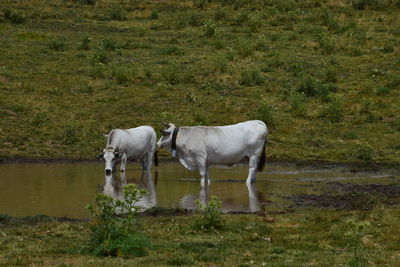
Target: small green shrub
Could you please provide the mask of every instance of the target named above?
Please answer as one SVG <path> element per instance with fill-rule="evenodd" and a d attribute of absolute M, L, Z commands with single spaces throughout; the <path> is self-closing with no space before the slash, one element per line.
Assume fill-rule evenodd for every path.
<path fill-rule="evenodd" d="M 239 38 L 236 42 L 235 45 L 235 49 L 240 56 L 245 57 L 251 56 L 254 52 L 255 49 L 254 48 L 251 41 L 247 40 L 243 38 Z"/>
<path fill-rule="evenodd" d="M 400 88 L 400 75 L 395 75 L 390 77 L 388 82 L 386 86 L 391 89 L 393 89 Z"/>
<path fill-rule="evenodd" d="M 79 140 L 79 130 L 78 126 L 74 123 L 68 123 L 64 125 L 63 130 L 62 140 L 64 144 L 68 145 L 72 145 L 77 143 Z"/>
<path fill-rule="evenodd" d="M 155 20 L 159 18 L 159 14 L 157 10 L 152 10 L 152 11 L 149 16 L 149 19 Z"/>
<path fill-rule="evenodd" d="M 203 32 L 206 37 L 211 37 L 215 36 L 217 32 L 216 28 L 216 24 L 210 19 L 210 20 L 205 21 L 202 27 L 203 27 Z"/>
<path fill-rule="evenodd" d="M 48 112 L 44 111 L 39 111 L 35 113 L 32 118 L 31 123 L 33 126 L 38 127 L 43 125 L 50 121 L 50 120 L 48 116 Z"/>
<path fill-rule="evenodd" d="M 48 48 L 57 51 L 62 51 L 66 50 L 66 46 L 65 41 L 63 38 L 58 38 L 50 40 L 48 44 Z"/>
<path fill-rule="evenodd" d="M 228 68 L 228 61 L 226 57 L 224 56 L 218 56 L 214 61 L 214 69 L 222 73 L 226 72 Z"/>
<path fill-rule="evenodd" d="M 266 37 L 266 36 L 262 34 L 260 35 L 259 35 L 256 41 L 255 45 L 255 49 L 258 51 L 266 52 L 268 51 L 268 47 Z"/>
<path fill-rule="evenodd" d="M 302 74 L 305 68 L 305 64 L 301 61 L 296 59 L 292 59 L 287 65 L 286 67 L 287 71 L 289 71 L 294 74 L 293 75 L 297 77 L 298 76 Z"/>
<path fill-rule="evenodd" d="M 244 11 L 241 11 L 234 21 L 234 25 L 242 25 L 244 23 L 249 21 L 250 16 L 248 12 L 249 11 L 242 10 Z"/>
<path fill-rule="evenodd" d="M 250 69 L 252 70 L 247 70 L 243 72 L 242 73 L 239 82 L 240 85 L 248 86 L 252 86 L 261 85 L 264 83 L 264 79 L 260 70 L 258 69 Z"/>
<path fill-rule="evenodd" d="M 294 114 L 296 116 L 303 117 L 306 115 L 307 107 L 307 97 L 303 94 L 305 93 L 299 93 L 295 92 L 290 95 L 289 100 L 290 108 L 290 112 Z"/>
<path fill-rule="evenodd" d="M 333 53 L 335 48 L 335 40 L 327 35 L 325 34 L 318 34 L 317 37 L 317 41 L 319 45 L 319 46 L 323 53 L 328 55 Z"/>
<path fill-rule="evenodd" d="M 398 1 L 384 0 L 351 0 L 351 4 L 354 9 L 361 10 L 367 9 L 380 10 L 396 5 L 396 1 L 398 6 L 399 5 Z"/>
<path fill-rule="evenodd" d="M 224 41 L 219 38 L 215 38 L 214 45 L 215 48 L 219 50 L 223 49 L 224 47 L 225 49 L 225 45 Z"/>
<path fill-rule="evenodd" d="M 360 143 L 362 144 L 357 144 L 353 146 L 351 153 L 353 157 L 353 159 L 360 160 L 365 163 L 371 163 L 373 160 L 374 153 L 374 149 L 367 143 Z"/>
<path fill-rule="evenodd" d="M 215 11 L 214 15 L 214 19 L 217 21 L 223 20 L 223 19 L 227 18 L 227 14 L 225 10 L 226 9 L 220 8 L 219 8 Z"/>
<path fill-rule="evenodd" d="M 317 83 L 316 79 L 312 76 L 310 75 L 306 75 L 304 76 L 303 76 L 298 87 L 297 86 L 297 91 L 298 93 L 302 93 L 307 96 L 310 97 L 315 96 L 318 94 Z"/>
<path fill-rule="evenodd" d="M 262 26 L 262 21 L 260 17 L 258 16 L 250 16 L 249 23 L 248 21 L 249 31 L 255 33 L 253 32 L 258 32 L 258 31 Z"/>
<path fill-rule="evenodd" d="M 114 80 L 119 84 L 124 84 L 133 81 L 136 76 L 136 72 L 134 68 L 132 66 L 128 66 L 124 65 L 114 64 L 111 68 L 111 78 Z"/>
<path fill-rule="evenodd" d="M 20 24 L 26 21 L 25 16 L 18 12 L 9 8 L 3 8 L 3 11 L 2 9 L 5 19 L 7 20 L 14 24 Z"/>
<path fill-rule="evenodd" d="M 171 46 L 163 48 L 158 51 L 158 54 L 163 55 L 174 55 L 181 56 L 185 54 L 183 50 L 176 46 Z"/>
<path fill-rule="evenodd" d="M 110 62 L 110 57 L 106 50 L 102 49 L 98 49 L 94 51 L 90 59 L 92 64 L 95 65 L 100 63 L 101 64 L 108 64 L 106 63 Z"/>
<path fill-rule="evenodd" d="M 204 19 L 203 15 L 202 15 L 198 13 L 192 13 L 192 15 L 191 13 L 187 19 L 188 23 L 188 24 L 194 27 L 198 27 L 203 25 L 204 23 Z"/>
<path fill-rule="evenodd" d="M 339 31 L 340 27 L 338 22 L 333 13 L 328 9 L 323 9 L 322 14 L 322 21 L 324 25 L 328 27 L 329 30 L 334 31 Z"/>
<path fill-rule="evenodd" d="M 85 5 L 96 5 L 97 1 L 98 0 L 79 0 L 79 3 Z"/>
<path fill-rule="evenodd" d="M 123 21 L 127 20 L 127 14 L 124 8 L 120 5 L 112 5 L 111 9 L 109 11 L 108 15 L 110 20 L 114 20 Z"/>
<path fill-rule="evenodd" d="M 113 51 L 120 47 L 119 46 L 117 42 L 113 39 L 109 37 L 110 38 L 108 38 L 101 40 L 100 44 L 100 48 L 103 50 L 108 51 Z"/>
<path fill-rule="evenodd" d="M 395 46 L 395 42 L 391 40 L 386 40 L 382 49 L 383 52 L 386 53 L 390 53 L 394 52 Z"/>
<path fill-rule="evenodd" d="M 90 43 L 92 40 L 92 38 L 87 34 L 85 34 L 81 40 L 81 42 L 79 46 L 79 49 L 86 50 L 90 50 Z"/>
<path fill-rule="evenodd" d="M 211 196 L 211 198 L 208 202 L 208 203 L 204 205 L 198 200 L 196 201 L 197 209 L 200 213 L 202 215 L 198 218 L 197 218 L 194 224 L 194 228 L 204 230 L 208 230 L 208 231 L 216 229 L 222 229 L 224 225 L 223 219 L 221 215 L 221 213 L 218 209 L 222 207 L 222 202 L 215 196 Z"/>
<path fill-rule="evenodd" d="M 321 117 L 324 118 L 328 119 L 330 122 L 335 123 L 342 121 L 344 117 L 344 112 L 343 103 L 342 99 L 336 96 L 330 96 L 330 102 L 324 106 L 321 112 Z"/>
<path fill-rule="evenodd" d="M 136 205 L 140 199 L 147 191 L 139 189 L 136 184 L 129 184 L 124 187 L 123 192 L 123 200 L 115 200 L 110 197 L 100 193 L 96 195 L 94 203 L 87 206 L 91 216 L 90 227 L 90 232 L 89 251 L 95 255 L 100 256 L 127 256 L 131 255 L 138 256 L 143 256 L 147 254 L 147 249 L 150 248 L 150 243 L 146 235 L 140 231 L 140 223 L 138 214 L 140 207 Z M 118 212 L 119 216 L 115 216 Z"/>
<path fill-rule="evenodd" d="M 174 21 L 175 29 L 179 30 L 182 29 L 183 29 L 187 26 L 187 22 L 186 18 L 182 16 L 183 17 L 179 17 Z"/>
<path fill-rule="evenodd" d="M 389 89 L 391 88 L 385 87 L 378 87 L 375 92 L 376 95 L 385 95 L 389 94 L 391 90 Z"/>
<path fill-rule="evenodd" d="M 352 140 L 358 139 L 359 137 L 359 135 L 355 132 L 345 132 L 342 136 L 343 139 Z"/>
<path fill-rule="evenodd" d="M 176 84 L 180 82 L 181 80 L 179 73 L 180 73 L 180 69 L 178 65 L 179 64 L 174 63 L 172 64 L 170 64 L 161 70 L 161 76 L 163 79 L 171 84 Z"/>
<path fill-rule="evenodd" d="M 275 125 L 275 119 L 277 111 L 277 108 L 273 105 L 265 101 L 264 102 L 264 103 L 260 105 L 256 111 L 256 114 L 254 114 L 254 118 L 262 121 L 269 127 L 274 127 Z"/>
<path fill-rule="evenodd" d="M 324 81 L 327 83 L 335 83 L 337 82 L 337 78 L 338 72 L 336 67 L 332 66 L 331 66 L 327 68 L 326 68 L 324 76 Z"/>
<path fill-rule="evenodd" d="M 318 85 L 318 89 L 317 93 L 322 99 L 323 100 L 327 102 L 329 102 L 333 99 L 329 96 L 332 96 L 332 93 L 336 93 L 338 90 L 338 88 L 336 84 L 332 83 L 323 83 Z"/>

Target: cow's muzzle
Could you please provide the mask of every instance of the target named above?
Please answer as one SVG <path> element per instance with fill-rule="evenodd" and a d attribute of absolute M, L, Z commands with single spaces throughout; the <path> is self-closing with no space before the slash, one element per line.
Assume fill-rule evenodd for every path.
<path fill-rule="evenodd" d="M 112 171 L 111 169 L 105 169 L 105 173 L 108 175 L 110 175 Z"/>

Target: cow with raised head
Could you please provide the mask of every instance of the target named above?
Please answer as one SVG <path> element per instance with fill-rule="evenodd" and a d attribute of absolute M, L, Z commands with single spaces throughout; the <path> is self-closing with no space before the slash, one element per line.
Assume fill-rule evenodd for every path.
<path fill-rule="evenodd" d="M 117 163 L 121 162 L 120 167 L 121 172 L 125 171 L 127 160 L 140 160 L 142 165 L 143 170 L 150 170 L 154 160 L 156 167 L 158 164 L 156 145 L 156 134 L 153 128 L 149 126 L 141 126 L 136 128 L 126 129 L 113 129 L 108 135 L 106 147 L 101 154 L 97 155 L 98 158 L 103 158 L 105 161 L 105 170 L 106 174 L 110 174 Z"/>
<path fill-rule="evenodd" d="M 202 178 L 202 185 L 208 178 L 208 167 L 211 165 L 226 165 L 231 166 L 247 158 L 249 162 L 249 172 L 246 183 L 254 182 L 256 178 L 256 170 L 261 171 L 265 164 L 265 155 L 266 141 L 268 130 L 264 122 L 257 120 L 252 120 L 232 125 L 222 126 L 205 126 L 183 127 L 177 127 L 172 123 L 166 124 L 166 128 L 162 131 L 162 135 L 157 144 L 158 148 L 164 148 L 171 152 L 173 157 L 177 157 L 183 166 L 190 170 L 198 169 Z"/>

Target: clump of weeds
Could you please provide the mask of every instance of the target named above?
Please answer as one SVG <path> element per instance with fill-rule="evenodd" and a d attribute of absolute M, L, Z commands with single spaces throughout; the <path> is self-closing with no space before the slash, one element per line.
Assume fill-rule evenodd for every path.
<path fill-rule="evenodd" d="M 7 20 L 14 24 L 20 24 L 24 22 L 25 22 L 26 19 L 24 15 L 12 9 L 8 8 L 3 8 L 3 14 L 6 19 Z"/>
<path fill-rule="evenodd" d="M 147 191 L 139 189 L 136 184 L 128 184 L 123 189 L 123 200 L 115 200 L 110 197 L 100 193 L 96 195 L 94 203 L 87 206 L 91 216 L 90 227 L 90 239 L 88 244 L 88 248 L 91 253 L 98 256 L 119 256 L 126 257 L 131 255 L 136 256 L 145 256 L 151 245 L 146 235 L 140 230 L 141 226 L 139 215 L 140 208 L 137 204 L 140 199 Z"/>
<path fill-rule="evenodd" d="M 197 209 L 200 214 L 200 218 L 199 216 L 194 223 L 193 227 L 194 229 L 203 230 L 209 231 L 218 229 L 222 229 L 224 225 L 223 219 L 221 213 L 218 209 L 222 207 L 222 202 L 215 196 L 211 196 L 211 199 L 205 205 L 198 200 L 196 201 Z"/>

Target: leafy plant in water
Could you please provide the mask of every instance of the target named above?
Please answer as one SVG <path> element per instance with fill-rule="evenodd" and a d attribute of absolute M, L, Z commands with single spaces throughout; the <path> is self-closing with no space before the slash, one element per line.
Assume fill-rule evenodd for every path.
<path fill-rule="evenodd" d="M 147 250 L 150 246 L 147 236 L 140 231 L 140 225 L 138 213 L 142 207 L 136 206 L 140 199 L 147 191 L 140 189 L 134 184 L 129 184 L 124 187 L 123 192 L 123 200 L 115 200 L 110 197 L 100 193 L 96 195 L 94 203 L 87 206 L 91 216 L 89 250 L 94 254 L 100 256 L 126 256 L 130 255 L 139 256 L 145 256 Z M 117 212 L 120 215 L 116 216 Z"/>
<path fill-rule="evenodd" d="M 195 222 L 194 227 L 198 229 L 208 230 L 208 231 L 216 229 L 222 229 L 223 227 L 223 222 L 222 218 L 221 213 L 218 209 L 222 207 L 222 202 L 215 196 L 211 196 L 211 199 L 206 204 L 202 204 L 199 200 L 196 201 L 197 209 L 200 213 L 201 215 Z"/>

